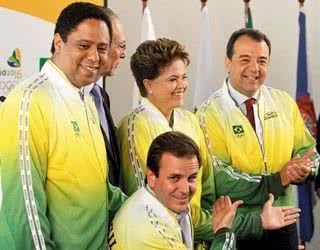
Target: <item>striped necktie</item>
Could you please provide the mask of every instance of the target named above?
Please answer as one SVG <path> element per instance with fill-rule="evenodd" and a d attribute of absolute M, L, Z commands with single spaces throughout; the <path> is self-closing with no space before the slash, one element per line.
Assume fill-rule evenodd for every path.
<path fill-rule="evenodd" d="M 98 85 L 96 83 L 90 92 L 93 97 L 97 111 L 99 116 L 100 124 L 106 135 L 109 141 L 110 141 L 109 136 L 108 122 L 107 122 L 105 110 L 104 111 L 102 96 Z"/>

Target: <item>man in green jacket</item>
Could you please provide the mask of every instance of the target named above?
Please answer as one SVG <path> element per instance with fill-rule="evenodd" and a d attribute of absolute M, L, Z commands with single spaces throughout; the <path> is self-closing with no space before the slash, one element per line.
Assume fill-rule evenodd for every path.
<path fill-rule="evenodd" d="M 2 198 L 0 202 L 0 249 L 107 249 L 106 238 L 109 219 L 109 212 L 118 210 L 125 198 L 120 190 L 110 185 L 108 179 L 108 167 L 104 141 L 100 129 L 98 114 L 92 99 L 84 87 L 100 78 L 103 66 L 108 58 L 108 52 L 112 35 L 110 20 L 101 7 L 90 3 L 72 3 L 61 12 L 56 25 L 52 47 L 52 58 L 48 60 L 40 72 L 19 84 L 10 94 L 0 109 L 0 178 Z"/>
<path fill-rule="evenodd" d="M 206 137 L 211 157 L 216 159 L 215 170 L 216 191 L 217 195 L 228 195 L 235 199 L 241 199 L 246 200 L 245 204 L 241 209 L 248 214 L 254 213 L 260 210 L 266 197 L 266 189 L 261 189 L 251 192 L 252 186 L 269 178 L 277 179 L 283 189 L 283 193 L 276 198 L 275 205 L 280 206 L 295 205 L 295 201 L 292 184 L 302 183 L 308 180 L 317 169 L 319 156 L 314 150 L 315 141 L 305 127 L 299 110 L 294 100 L 286 92 L 263 85 L 267 76 L 271 50 L 271 44 L 267 36 L 258 30 L 252 29 L 241 29 L 234 32 L 228 41 L 226 54 L 225 65 L 228 75 L 221 88 L 210 97 L 198 110 L 197 114 L 200 120 L 201 126 Z M 298 243 L 296 225 L 294 224 L 278 230 L 265 230 L 260 240 L 255 240 L 245 235 L 242 240 L 238 242 L 238 249 L 267 249 L 296 250 Z"/>
<path fill-rule="evenodd" d="M 191 207 L 189 203 L 196 191 L 197 187 L 196 181 L 202 161 L 198 147 L 192 139 L 180 132 L 166 132 L 155 138 L 150 146 L 147 159 L 146 185 L 137 190 L 120 209 L 114 219 L 109 232 L 109 246 L 111 250 L 129 250 L 133 249 L 146 250 L 152 249 L 167 250 L 185 249 L 190 250 L 194 249 L 193 218 L 193 213 L 197 213 L 196 209 L 200 209 L 195 206 Z M 235 249 L 235 237 L 231 230 L 232 223 L 238 207 L 243 201 L 236 201 L 232 204 L 229 196 L 218 198 L 213 207 L 212 232 L 213 240 L 210 249 L 223 249 L 228 250 Z M 265 205 L 261 215 L 269 224 L 282 226 L 293 223 L 298 216 L 297 209 L 288 207 L 284 208 L 272 207 L 272 197 Z M 280 225 L 280 221 L 285 224 Z"/>

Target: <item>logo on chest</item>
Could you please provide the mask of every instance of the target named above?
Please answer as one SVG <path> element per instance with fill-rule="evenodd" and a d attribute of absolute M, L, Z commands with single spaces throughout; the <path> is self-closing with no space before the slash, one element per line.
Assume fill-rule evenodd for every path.
<path fill-rule="evenodd" d="M 244 130 L 242 125 L 234 125 L 233 127 L 232 125 L 233 132 L 237 137 L 241 137 L 244 136 Z"/>
<path fill-rule="evenodd" d="M 75 135 L 79 135 L 80 133 L 80 128 L 77 122 L 75 121 L 71 121 L 71 123 L 73 130 L 75 134 Z"/>
<path fill-rule="evenodd" d="M 273 112 L 269 112 L 264 114 L 264 120 L 266 120 L 274 118 L 278 116 L 278 113 L 274 111 Z"/>

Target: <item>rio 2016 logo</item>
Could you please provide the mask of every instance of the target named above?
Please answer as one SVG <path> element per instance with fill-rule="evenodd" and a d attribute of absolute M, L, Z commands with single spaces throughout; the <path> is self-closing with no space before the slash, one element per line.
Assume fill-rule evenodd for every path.
<path fill-rule="evenodd" d="M 16 68 L 21 66 L 21 53 L 19 49 L 17 47 L 13 52 L 11 56 L 8 58 L 7 62 L 10 67 Z"/>
<path fill-rule="evenodd" d="M 22 69 L 20 68 L 22 63 L 20 50 L 16 47 L 11 54 L 7 59 L 6 61 L 8 66 L 0 67 L 0 96 L 3 97 L 7 95 L 16 85 L 21 79 L 22 77 Z"/>

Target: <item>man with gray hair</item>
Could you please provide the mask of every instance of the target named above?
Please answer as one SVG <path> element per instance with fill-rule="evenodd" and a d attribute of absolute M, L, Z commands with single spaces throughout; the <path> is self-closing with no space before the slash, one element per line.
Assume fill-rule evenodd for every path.
<path fill-rule="evenodd" d="M 116 186 L 119 186 L 120 176 L 120 157 L 119 146 L 117 141 L 116 130 L 115 124 L 112 117 L 110 106 L 110 99 L 108 93 L 102 87 L 97 84 L 94 84 L 87 87 L 92 89 L 90 92 L 93 98 L 99 115 L 100 123 L 101 128 L 105 143 L 106 150 L 108 158 L 109 174 L 108 174 L 110 183 Z M 103 76 L 109 77 L 114 76 L 118 67 L 121 62 L 126 56 L 126 42 L 123 27 L 118 16 L 109 8 L 104 8 L 105 12 L 110 19 L 112 24 L 112 37 L 111 46 L 108 53 L 108 59 L 105 63 L 102 68 L 102 72 Z"/>

